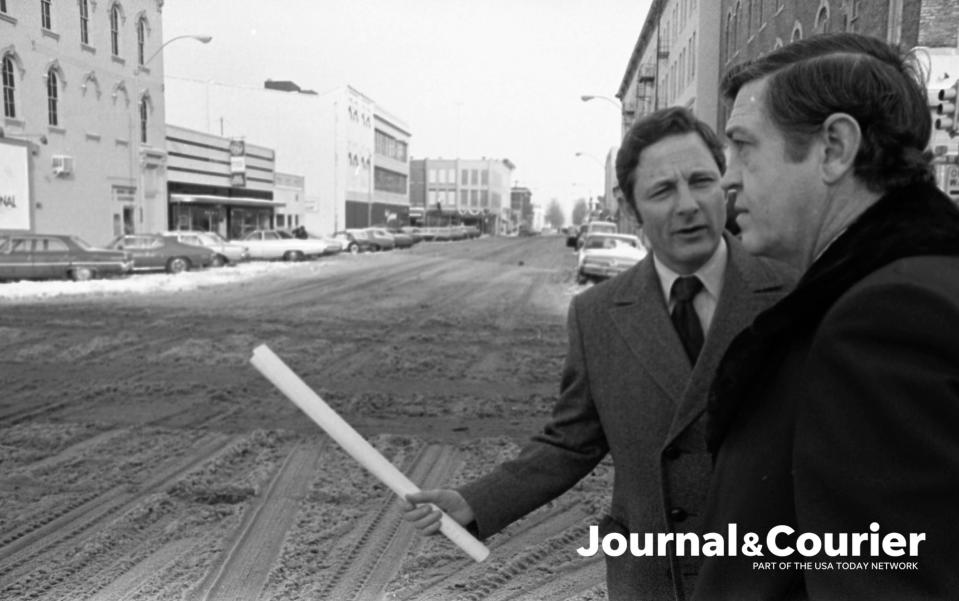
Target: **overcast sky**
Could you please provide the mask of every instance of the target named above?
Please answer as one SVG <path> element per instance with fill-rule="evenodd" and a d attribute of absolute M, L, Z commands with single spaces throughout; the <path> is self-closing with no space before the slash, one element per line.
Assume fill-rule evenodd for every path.
<path fill-rule="evenodd" d="M 616 107 L 601 98 L 584 104 L 579 97 L 584 94 L 615 96 L 646 16 L 650 0 L 274 0 L 268 2 L 245 0 L 166 0 L 163 9 L 163 39 L 185 34 L 210 34 L 215 39 L 207 46 L 185 38 L 164 48 L 166 75 L 241 85 L 261 85 L 266 79 L 293 80 L 303 88 L 321 92 L 349 84 L 407 123 L 411 131 L 410 154 L 416 158 L 508 158 L 515 164 L 514 183 L 532 188 L 534 202 L 544 205 L 555 196 L 568 210 L 574 198 L 603 192 L 602 167 L 592 158 L 574 156 L 579 151 L 603 160 L 610 147 L 618 143 L 619 115 Z"/>

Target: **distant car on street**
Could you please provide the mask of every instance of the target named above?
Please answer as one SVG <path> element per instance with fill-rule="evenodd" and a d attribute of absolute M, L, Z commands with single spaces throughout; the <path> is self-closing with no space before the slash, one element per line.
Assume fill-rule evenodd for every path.
<path fill-rule="evenodd" d="M 566 230 L 566 246 L 570 248 L 577 248 L 581 226 L 575 225 L 570 225 Z"/>
<path fill-rule="evenodd" d="M 160 234 L 130 234 L 117 237 L 109 244 L 108 248 L 126 251 L 133 257 L 133 271 L 164 270 L 170 273 L 177 273 L 196 268 L 202 268 L 212 265 L 215 252 L 207 248 L 180 243 L 175 237 L 167 236 Z"/>
<path fill-rule="evenodd" d="M 389 236 L 393 238 L 395 248 L 409 248 L 413 246 L 415 242 L 413 237 L 400 231 L 390 231 L 385 228 L 369 228 L 378 236 Z"/>
<path fill-rule="evenodd" d="M 352 254 L 357 254 L 361 252 L 368 252 L 373 250 L 373 241 L 365 236 L 359 236 L 349 231 L 344 230 L 335 232 L 332 235 L 333 239 L 339 241 L 345 252 Z"/>
<path fill-rule="evenodd" d="M 215 232 L 188 230 L 166 231 L 164 235 L 174 237 L 181 243 L 208 248 L 215 253 L 212 265 L 216 267 L 229 264 L 234 265 L 250 258 L 249 251 L 245 246 L 228 242 Z"/>
<path fill-rule="evenodd" d="M 280 259 L 288 261 L 297 261 L 312 257 L 322 256 L 327 251 L 327 245 L 323 240 L 309 238 L 301 239 L 284 230 L 253 230 L 236 242 L 248 247 L 251 259 Z"/>
<path fill-rule="evenodd" d="M 129 253 L 94 247 L 78 236 L 68 235 L 23 233 L 0 236 L 0 280 L 41 279 L 70 279 L 81 281 L 101 276 L 128 274 L 133 268 L 133 260 Z"/>
<path fill-rule="evenodd" d="M 646 256 L 647 250 L 642 245 L 637 236 L 625 234 L 611 234 L 601 233 L 586 236 L 579 252 L 577 274 L 577 283 L 584 284 L 590 281 L 598 281 L 616 276 L 636 264 Z"/>
<path fill-rule="evenodd" d="M 582 225 L 579 232 L 579 236 L 577 242 L 577 249 L 581 247 L 585 238 L 588 236 L 593 234 L 604 233 L 614 234 L 618 232 L 618 227 L 615 222 L 601 221 L 591 221 Z"/>
<path fill-rule="evenodd" d="M 374 228 L 366 228 L 362 229 L 348 229 L 347 231 L 357 237 L 364 237 L 371 241 L 371 251 L 392 250 L 395 246 L 395 241 L 393 237 L 384 231 L 381 233 L 377 233 Z"/>

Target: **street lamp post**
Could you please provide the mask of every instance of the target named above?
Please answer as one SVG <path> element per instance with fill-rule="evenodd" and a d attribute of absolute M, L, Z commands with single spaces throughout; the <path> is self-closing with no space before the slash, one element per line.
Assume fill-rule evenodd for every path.
<path fill-rule="evenodd" d="M 213 39 L 211 35 L 201 34 L 186 34 L 173 37 L 162 43 L 152 54 L 137 65 L 134 71 L 134 98 L 138 127 L 133 126 L 134 121 L 128 111 L 128 118 L 130 125 L 131 138 L 135 139 L 135 143 L 131 145 L 134 154 L 131 158 L 131 172 L 134 165 L 136 169 L 135 212 L 133 219 L 135 224 L 139 222 L 142 228 L 144 220 L 143 214 L 146 202 L 146 194 L 144 187 L 143 169 L 140 163 L 143 141 L 140 129 L 143 125 L 143 108 L 140 90 L 139 75 L 142 70 L 147 70 L 148 65 L 159 55 L 166 46 L 175 41 L 190 38 L 206 45 Z M 134 224 L 134 230 L 138 228 Z"/>
<path fill-rule="evenodd" d="M 606 167 L 604 163 L 599 158 L 592 154 L 587 152 L 578 151 L 575 154 L 576 157 L 585 157 L 590 159 L 594 161 L 599 165 L 603 172 L 604 186 L 605 184 L 605 175 Z M 592 197 L 588 198 L 588 209 L 590 213 L 594 210 Z"/>

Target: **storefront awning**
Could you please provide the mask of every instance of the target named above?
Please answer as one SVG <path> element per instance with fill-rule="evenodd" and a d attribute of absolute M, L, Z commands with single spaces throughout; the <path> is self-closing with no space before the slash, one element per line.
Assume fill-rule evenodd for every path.
<path fill-rule="evenodd" d="M 243 197 L 230 197 L 211 195 L 171 194 L 170 197 L 171 202 L 182 203 L 207 204 L 218 204 L 238 206 L 265 207 L 282 207 L 286 204 L 271 200 Z"/>

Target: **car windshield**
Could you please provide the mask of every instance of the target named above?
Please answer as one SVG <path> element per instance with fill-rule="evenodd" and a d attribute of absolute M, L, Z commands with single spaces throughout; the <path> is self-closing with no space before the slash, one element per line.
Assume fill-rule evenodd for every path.
<path fill-rule="evenodd" d="M 70 239 L 79 247 L 85 250 L 89 250 L 94 248 L 93 246 L 81 238 L 77 236 L 70 236 Z"/>
<path fill-rule="evenodd" d="M 636 249 L 637 245 L 636 240 L 627 238 L 600 236 L 591 236 L 587 239 L 586 248 L 593 249 L 608 249 L 632 247 Z"/>
<path fill-rule="evenodd" d="M 209 237 L 211 239 L 216 243 L 221 244 L 227 244 L 226 240 L 222 236 L 215 232 L 206 232 L 204 235 Z"/>
<path fill-rule="evenodd" d="M 592 233 L 607 233 L 605 232 L 614 233 L 617 231 L 617 225 L 610 223 L 591 223 L 588 230 Z"/>

